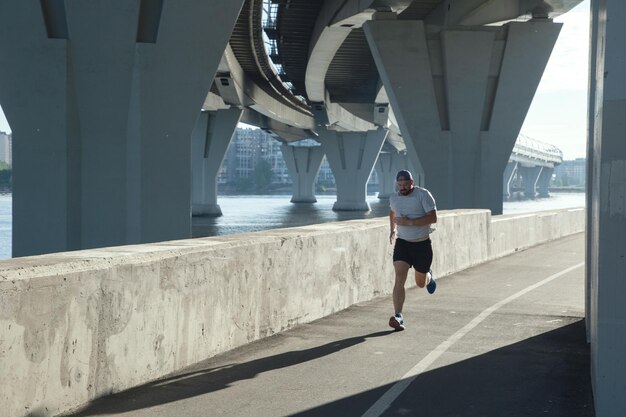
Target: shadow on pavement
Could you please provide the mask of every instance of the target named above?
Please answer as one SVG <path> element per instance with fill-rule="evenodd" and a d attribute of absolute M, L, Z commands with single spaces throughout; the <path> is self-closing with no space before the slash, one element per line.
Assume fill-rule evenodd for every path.
<path fill-rule="evenodd" d="M 420 374 L 381 416 L 474 417 L 529 417 L 542 416 L 595 417 L 590 376 L 590 354 L 585 334 L 584 319 L 505 347 Z M 165 379 L 92 402 L 80 412 L 70 415 L 75 417 L 96 415 L 100 413 L 118 413 L 132 411 L 193 397 L 226 388 L 236 381 L 252 378 L 261 373 L 298 364 L 328 355 L 363 342 L 369 338 L 384 336 L 394 331 L 385 331 L 336 341 L 310 349 L 288 352 L 251 361 L 212 369 L 205 369 Z M 295 414 L 289 417 L 360 417 L 393 385 L 390 384 Z"/>
<path fill-rule="evenodd" d="M 493 351 L 421 374 L 410 385 L 381 416 L 470 417 L 529 417 L 544 416 L 595 417 L 590 376 L 590 355 L 585 333 L 584 319 L 571 324 Z M 289 417 L 334 417 L 361 416 L 392 386 L 391 384 L 293 415 Z"/>
<path fill-rule="evenodd" d="M 154 406 L 197 396 L 227 388 L 231 384 L 237 381 L 253 378 L 261 373 L 291 366 L 314 360 L 364 342 L 369 338 L 385 336 L 395 331 L 389 330 L 335 341 L 309 349 L 288 352 L 238 364 L 180 374 L 93 401 L 80 411 L 70 414 L 65 417 L 81 417 L 109 413 L 119 413 L 142 409 Z"/>

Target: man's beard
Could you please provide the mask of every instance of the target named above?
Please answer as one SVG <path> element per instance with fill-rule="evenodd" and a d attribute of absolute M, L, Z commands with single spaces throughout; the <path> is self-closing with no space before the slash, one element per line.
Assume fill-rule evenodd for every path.
<path fill-rule="evenodd" d="M 399 190 L 400 194 L 404 195 L 408 195 L 413 190 L 410 188 L 406 189 L 403 189 Z"/>

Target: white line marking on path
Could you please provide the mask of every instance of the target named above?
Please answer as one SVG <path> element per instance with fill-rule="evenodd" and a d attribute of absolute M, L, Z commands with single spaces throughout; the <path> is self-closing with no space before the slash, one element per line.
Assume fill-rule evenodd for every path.
<path fill-rule="evenodd" d="M 395 384 L 375 403 L 364 413 L 362 417 L 377 417 L 381 416 L 398 396 L 422 373 L 437 359 L 459 340 L 494 312 L 505 305 L 535 289 L 552 281 L 574 270 L 583 266 L 585 262 L 582 262 L 550 276 L 512 295 L 484 310 L 470 322 L 443 342 L 428 354 L 402 377 L 400 381 Z"/>

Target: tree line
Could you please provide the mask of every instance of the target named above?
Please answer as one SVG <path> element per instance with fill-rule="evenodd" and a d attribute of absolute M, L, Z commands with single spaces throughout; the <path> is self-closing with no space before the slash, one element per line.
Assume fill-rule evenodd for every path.
<path fill-rule="evenodd" d="M 11 192 L 12 188 L 12 170 L 11 166 L 4 162 L 0 162 L 0 192 Z"/>

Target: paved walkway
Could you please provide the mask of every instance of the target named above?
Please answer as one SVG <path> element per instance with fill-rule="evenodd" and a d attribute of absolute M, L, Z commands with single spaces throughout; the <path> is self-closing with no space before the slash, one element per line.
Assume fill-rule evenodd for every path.
<path fill-rule="evenodd" d="M 546 416 L 594 417 L 589 370 L 589 347 L 585 341 L 584 312 L 584 237 L 579 234 L 441 278 L 434 296 L 416 288 L 408 290 L 405 308 L 406 331 L 391 332 L 386 323 L 392 311 L 391 297 L 383 297 L 350 308 L 334 315 L 210 359 L 176 376 L 97 401 L 77 416 L 273 417 L 282 416 L 302 417 L 397 416 L 459 417 Z"/>

